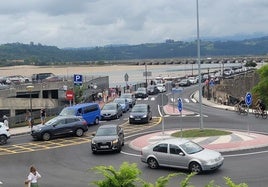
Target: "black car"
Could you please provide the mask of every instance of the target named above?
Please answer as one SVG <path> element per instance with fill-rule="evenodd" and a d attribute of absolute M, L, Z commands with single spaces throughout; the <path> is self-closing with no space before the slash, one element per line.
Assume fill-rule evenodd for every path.
<path fill-rule="evenodd" d="M 146 88 L 140 87 L 139 87 L 135 93 L 135 98 L 147 98 L 148 96 L 147 91 L 146 93 Z"/>
<path fill-rule="evenodd" d="M 87 123 L 82 117 L 78 116 L 58 116 L 48 121 L 43 125 L 41 124 L 37 125 L 32 128 L 31 134 L 34 139 L 47 141 L 55 137 L 70 135 L 75 135 L 79 137 L 83 136 L 84 132 L 88 131 L 88 128 Z"/>
<path fill-rule="evenodd" d="M 159 93 L 159 90 L 156 85 L 151 85 L 147 87 L 147 91 L 148 95 L 154 95 Z"/>
<path fill-rule="evenodd" d="M 91 141 L 91 147 L 92 153 L 101 152 L 111 151 L 115 151 L 120 152 L 122 147 L 123 145 L 124 147 L 124 133 L 123 128 L 116 124 L 109 124 L 107 125 L 103 125 L 99 127 L 95 134 L 93 134 L 93 137 Z"/>
<path fill-rule="evenodd" d="M 123 111 L 122 107 L 119 103 L 111 102 L 110 103 L 106 103 L 101 110 L 101 120 L 107 120 L 118 119 L 123 115 Z"/>
<path fill-rule="evenodd" d="M 136 104 L 132 109 L 129 116 L 129 122 L 130 124 L 139 123 L 149 123 L 149 122 L 152 118 L 152 114 L 151 110 L 150 105 L 146 104 Z"/>

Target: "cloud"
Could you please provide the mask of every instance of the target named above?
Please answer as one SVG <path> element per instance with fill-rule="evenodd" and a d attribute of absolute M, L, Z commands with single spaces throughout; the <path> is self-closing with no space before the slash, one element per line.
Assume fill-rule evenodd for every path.
<path fill-rule="evenodd" d="M 17 42 L 26 43 L 33 42 L 48 45 L 54 45 L 60 47 L 77 47 L 100 46 L 112 44 L 135 44 L 155 42 L 162 42 L 166 39 L 182 40 L 183 41 L 196 39 L 196 0 L 137 0 L 133 1 L 119 0 L 77 0 L 73 1 L 69 0 L 2 0 L 0 10 L 0 42 L 5 43 Z M 200 37 L 219 37 L 232 36 L 241 34 L 246 35 L 251 35 L 255 33 L 267 34 L 268 30 L 267 26 L 268 18 L 266 15 L 268 4 L 267 0 L 227 0 L 223 1 L 207 0 L 199 1 Z"/>

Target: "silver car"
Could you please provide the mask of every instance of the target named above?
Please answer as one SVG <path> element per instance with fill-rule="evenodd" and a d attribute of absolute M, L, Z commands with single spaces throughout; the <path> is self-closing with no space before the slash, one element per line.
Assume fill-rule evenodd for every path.
<path fill-rule="evenodd" d="M 219 152 L 212 150 L 207 149 L 202 147 L 196 143 L 186 139 L 176 138 L 171 138 L 173 139 L 168 139 L 160 141 L 142 148 L 141 155 L 141 161 L 148 164 L 149 167 L 153 169 L 157 168 L 160 166 L 176 168 L 187 169 L 193 172 L 199 173 L 203 171 L 210 170 L 215 170 L 222 166 L 224 160 L 223 156 Z"/>

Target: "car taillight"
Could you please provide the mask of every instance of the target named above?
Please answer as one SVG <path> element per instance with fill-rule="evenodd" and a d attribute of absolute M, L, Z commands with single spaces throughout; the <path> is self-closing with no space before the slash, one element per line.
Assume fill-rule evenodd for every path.
<path fill-rule="evenodd" d="M 87 122 L 85 121 L 83 121 L 83 125 L 87 125 Z"/>

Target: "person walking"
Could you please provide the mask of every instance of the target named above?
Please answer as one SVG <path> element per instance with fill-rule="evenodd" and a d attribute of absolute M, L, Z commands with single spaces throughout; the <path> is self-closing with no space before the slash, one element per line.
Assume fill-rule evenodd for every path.
<path fill-rule="evenodd" d="M 30 172 L 25 182 L 25 185 L 27 185 L 27 187 L 36 187 L 40 186 L 38 184 L 38 179 L 42 177 L 41 176 L 38 172 L 34 166 L 31 166 L 30 168 Z"/>
<path fill-rule="evenodd" d="M 26 115 L 25 121 L 27 121 L 29 128 L 32 128 L 32 119 L 31 112 L 27 110 Z"/>
<path fill-rule="evenodd" d="M 40 113 L 41 124 L 44 125 L 45 124 L 46 112 L 44 108 L 41 108 Z"/>

